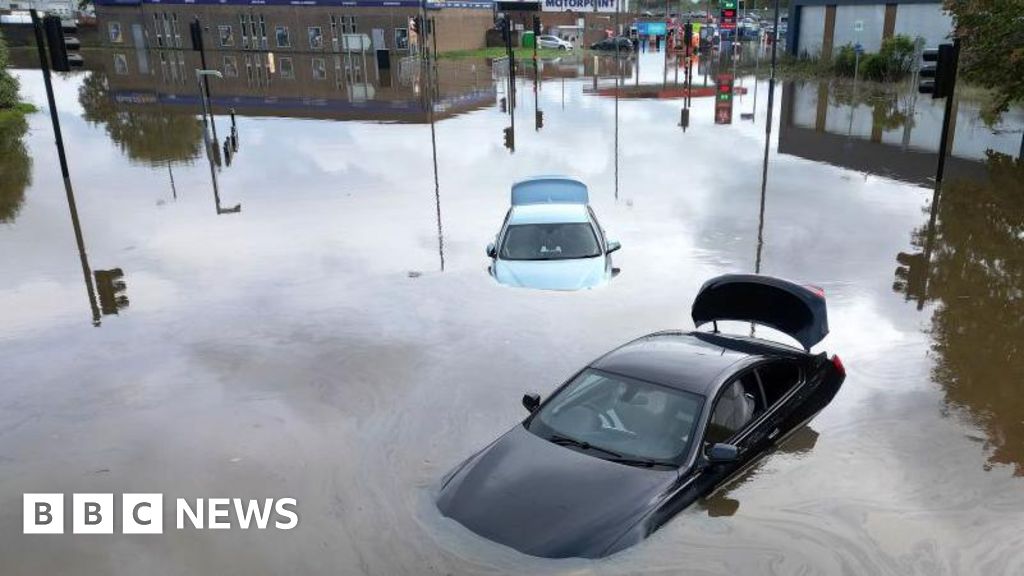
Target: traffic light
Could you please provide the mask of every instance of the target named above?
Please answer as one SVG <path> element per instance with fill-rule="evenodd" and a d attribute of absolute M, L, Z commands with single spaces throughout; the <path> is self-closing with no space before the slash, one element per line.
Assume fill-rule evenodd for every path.
<path fill-rule="evenodd" d="M 503 129 L 504 139 L 504 146 L 509 150 L 514 152 L 515 147 L 514 136 L 514 127 L 510 126 Z"/>
<path fill-rule="evenodd" d="M 64 72 L 70 71 L 72 67 L 81 67 L 84 62 L 80 52 L 80 42 L 76 36 L 77 28 L 74 24 L 64 25 L 59 16 L 44 16 L 43 24 L 49 50 L 51 65 L 52 70 Z"/>
<path fill-rule="evenodd" d="M 922 65 L 919 72 L 922 79 L 919 84 L 919 92 L 923 94 L 931 94 L 934 99 L 952 96 L 954 90 L 957 67 L 957 55 L 953 44 L 942 44 L 936 49 L 923 50 L 922 59 L 926 64 Z"/>
<path fill-rule="evenodd" d="M 503 15 L 499 15 L 497 23 L 497 28 L 501 31 L 502 37 L 504 43 L 508 44 L 510 39 L 510 24 L 507 18 Z"/>
<path fill-rule="evenodd" d="M 692 46 L 693 34 L 693 27 L 691 22 L 686 22 L 684 29 L 684 46 Z"/>
<path fill-rule="evenodd" d="M 541 32 L 541 21 L 539 15 L 534 15 L 532 22 L 533 26 L 533 30 L 535 37 L 535 41 L 536 43 L 536 38 L 540 36 Z"/>
<path fill-rule="evenodd" d="M 540 130 L 543 126 L 543 111 L 537 110 L 535 113 L 535 129 Z"/>
<path fill-rule="evenodd" d="M 127 296 L 123 294 L 126 288 L 126 284 L 122 279 L 124 275 L 120 267 L 109 270 L 96 270 L 94 273 L 101 312 L 105 315 L 117 315 L 119 310 L 128 307 L 129 303 Z"/>
<path fill-rule="evenodd" d="M 202 26 L 197 18 L 190 23 L 190 32 L 192 47 L 193 50 L 202 52 L 204 47 L 203 45 Z"/>

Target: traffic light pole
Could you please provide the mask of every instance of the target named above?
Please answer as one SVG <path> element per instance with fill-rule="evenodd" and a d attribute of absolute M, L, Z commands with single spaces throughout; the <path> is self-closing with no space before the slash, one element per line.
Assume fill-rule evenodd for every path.
<path fill-rule="evenodd" d="M 955 38 L 953 46 L 953 57 L 949 92 L 946 96 L 945 109 L 940 142 L 939 153 L 936 175 L 936 186 L 940 185 L 943 179 L 945 162 L 948 150 L 950 131 L 950 125 L 952 121 L 957 71 L 960 47 L 960 38 Z"/>
<path fill-rule="evenodd" d="M 32 8 L 30 12 L 47 98 L 63 181 L 86 286 L 92 315 L 93 326 L 100 326 L 100 313 L 96 300 L 92 274 L 88 260 L 67 163 L 58 114 L 56 107 L 49 66 L 44 45 L 42 26 L 36 10 Z"/>

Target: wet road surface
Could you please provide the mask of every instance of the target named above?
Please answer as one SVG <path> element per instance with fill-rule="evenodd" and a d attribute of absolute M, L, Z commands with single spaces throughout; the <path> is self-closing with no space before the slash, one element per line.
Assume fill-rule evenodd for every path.
<path fill-rule="evenodd" d="M 505 88 L 484 61 L 442 63 L 436 106 L 418 109 L 420 87 L 384 106 L 353 106 L 351 93 L 304 82 L 291 95 L 213 88 L 219 144 L 229 133 L 228 105 L 237 107 L 238 151 L 210 172 L 193 83 L 127 74 L 112 66 L 54 78 L 92 288 L 86 286 L 46 113 L 6 132 L 0 263 L 0 554 L 5 574 L 507 573 L 596 574 L 1016 574 L 1024 572 L 1024 358 L 1024 214 L 1021 168 L 984 158 L 987 147 L 1012 153 L 1020 139 L 963 121 L 947 185 L 937 206 L 928 179 L 939 107 L 907 95 L 857 105 L 817 84 L 785 85 L 776 94 L 767 186 L 761 196 L 767 84 L 742 76 L 731 125 L 715 125 L 714 98 L 694 98 L 688 130 L 678 127 L 681 99 L 614 96 L 615 79 L 590 62 L 547 66 L 536 95 L 544 126 L 535 130 L 533 82 L 519 84 L 514 154 L 503 146 Z M 441 475 L 525 417 L 519 399 L 524 391 L 549 392 L 585 363 L 629 339 L 663 328 L 690 328 L 689 303 L 705 278 L 754 269 L 823 286 L 829 300 L 831 333 L 819 348 L 842 355 L 849 377 L 833 403 L 806 429 L 722 492 L 684 512 L 644 543 L 603 561 L 541 560 L 489 543 L 439 515 L 432 503 Z M 604 229 L 624 246 L 613 257 L 622 274 L 598 290 L 564 293 L 503 287 L 489 277 L 484 249 L 502 222 L 512 181 L 540 173 L 566 173 L 585 180 Z M 20 511 L 22 492 L 163 492 L 166 500 L 181 497 L 296 497 L 300 526 L 290 531 L 167 531 L 161 536 L 22 536 Z M 626 70 L 624 84 L 657 84 L 665 78 L 657 53 Z M 46 104 L 40 73 L 18 70 L 27 98 Z M 124 293 L 106 291 L 95 271 L 123 271 Z"/>

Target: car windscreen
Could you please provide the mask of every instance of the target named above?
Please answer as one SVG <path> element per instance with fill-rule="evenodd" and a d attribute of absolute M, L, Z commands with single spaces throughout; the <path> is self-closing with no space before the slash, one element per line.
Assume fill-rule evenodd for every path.
<path fill-rule="evenodd" d="M 650 464 L 678 465 L 689 450 L 704 397 L 676 389 L 591 369 L 584 371 L 546 403 L 528 422 L 528 429 L 535 434 L 557 443 L 573 446 L 597 457 L 646 461 Z"/>
<path fill-rule="evenodd" d="M 501 259 L 512 260 L 552 260 L 595 257 L 602 253 L 591 225 L 583 223 L 524 224 L 508 226 L 500 254 Z"/>

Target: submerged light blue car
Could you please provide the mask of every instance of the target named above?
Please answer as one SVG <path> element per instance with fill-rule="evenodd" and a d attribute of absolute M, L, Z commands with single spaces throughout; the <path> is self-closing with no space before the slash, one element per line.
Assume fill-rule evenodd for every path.
<path fill-rule="evenodd" d="M 488 245 L 487 254 L 492 260 L 489 272 L 498 282 L 509 286 L 553 290 L 576 290 L 596 287 L 605 284 L 619 272 L 612 265 L 610 254 L 620 248 L 619 242 L 607 239 L 590 206 L 587 186 L 581 182 L 564 176 L 541 176 L 517 182 L 512 187 L 510 208 L 495 242 Z"/>

